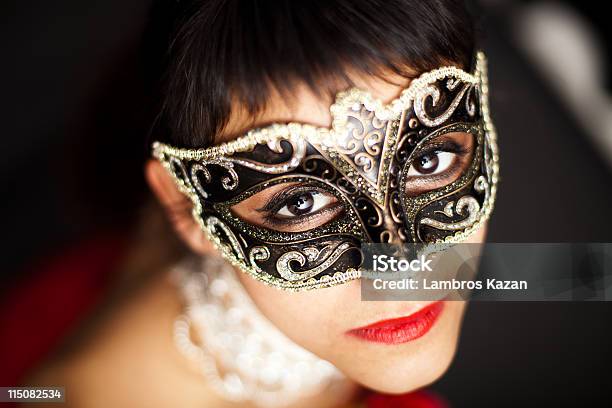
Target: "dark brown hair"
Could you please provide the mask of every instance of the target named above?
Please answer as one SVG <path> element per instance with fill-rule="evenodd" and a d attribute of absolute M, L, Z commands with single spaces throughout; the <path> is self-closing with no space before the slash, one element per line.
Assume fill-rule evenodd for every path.
<path fill-rule="evenodd" d="M 307 84 L 318 95 L 335 92 L 331 83 L 350 83 L 346 70 L 378 76 L 385 69 L 407 77 L 407 69 L 418 72 L 428 71 L 450 61 L 465 67 L 470 63 L 474 47 L 474 27 L 464 2 L 459 0 L 324 0 L 301 1 L 289 0 L 268 1 L 262 0 L 210 0 L 203 1 L 181 2 L 184 15 L 171 44 L 161 112 L 158 123 L 162 130 L 154 132 L 156 139 L 165 134 L 165 140 L 181 147 L 203 147 L 213 143 L 214 135 L 225 126 L 229 117 L 232 100 L 242 104 L 250 114 L 257 114 L 264 106 L 273 88 L 288 98 L 297 83 Z"/>

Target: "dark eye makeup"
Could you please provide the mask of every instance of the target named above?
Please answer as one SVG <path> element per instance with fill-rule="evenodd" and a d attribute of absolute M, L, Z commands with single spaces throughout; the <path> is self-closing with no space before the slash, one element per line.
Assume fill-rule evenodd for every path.
<path fill-rule="evenodd" d="M 274 194 L 262 207 L 255 210 L 262 214 L 265 223 L 275 226 L 294 226 L 306 223 L 312 223 L 311 228 L 324 224 L 339 215 L 343 210 L 343 205 L 337 198 L 330 193 L 322 189 L 311 186 L 303 185 L 293 185 Z"/>
<path fill-rule="evenodd" d="M 406 193 L 410 196 L 414 196 L 439 188 L 446 186 L 456 180 L 467 168 L 471 161 L 473 150 L 473 138 L 470 142 L 468 146 L 455 140 L 451 137 L 432 141 L 420 150 L 418 154 L 413 160 L 406 179 Z"/>

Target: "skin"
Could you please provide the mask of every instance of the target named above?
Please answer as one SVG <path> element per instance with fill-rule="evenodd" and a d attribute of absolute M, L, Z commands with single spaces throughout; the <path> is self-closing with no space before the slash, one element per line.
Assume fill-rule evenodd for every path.
<path fill-rule="evenodd" d="M 415 301 L 361 302 L 360 282 L 356 281 L 330 288 L 294 293 L 267 286 L 239 271 L 240 280 L 262 313 L 293 341 L 334 364 L 352 381 L 372 389 L 389 393 L 405 393 L 427 385 L 439 378 L 449 367 L 455 352 L 466 302 L 458 301 L 446 302 L 443 312 L 431 330 L 421 338 L 403 344 L 389 345 L 369 342 L 347 335 L 346 331 L 380 321 L 409 315 L 432 303 Z M 217 138 L 217 142 L 228 141 L 257 125 L 275 122 L 301 122 L 321 126 L 331 126 L 330 99 L 315 95 L 305 87 L 297 87 L 293 104 L 274 94 L 265 110 L 257 117 L 250 117 L 236 105 L 226 128 Z M 177 189 L 172 179 L 158 162 L 151 160 L 146 167 L 147 179 L 152 189 L 168 213 L 179 236 L 197 253 L 206 254 L 215 251 L 191 216 L 188 201 Z M 386 102 L 396 98 L 410 81 L 389 75 L 385 80 L 357 76 L 353 79 L 357 87 L 369 90 L 374 96 Z M 260 203 L 256 199 L 251 203 L 237 206 L 234 210 L 236 214 L 255 223 L 258 218 L 256 211 Z M 474 233 L 467 242 L 484 242 L 486 225 Z"/>

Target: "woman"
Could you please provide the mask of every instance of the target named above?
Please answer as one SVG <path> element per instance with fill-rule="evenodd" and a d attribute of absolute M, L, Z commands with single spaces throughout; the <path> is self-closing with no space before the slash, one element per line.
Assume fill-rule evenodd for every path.
<path fill-rule="evenodd" d="M 80 351 L 42 373 L 39 382 L 65 385 L 75 406 L 334 406 L 358 404 L 360 386 L 386 393 L 405 394 L 437 380 L 449 366 L 455 350 L 465 302 L 437 301 L 364 302 L 361 298 L 363 243 L 483 242 L 497 183 L 497 157 L 494 132 L 488 116 L 485 57 L 476 51 L 472 23 L 461 1 L 433 1 L 365 1 L 299 2 L 217 1 L 195 2 L 172 43 L 163 108 L 153 145 L 153 158 L 146 164 L 146 178 L 181 240 L 190 248 L 193 255 L 156 279 L 101 324 Z"/>

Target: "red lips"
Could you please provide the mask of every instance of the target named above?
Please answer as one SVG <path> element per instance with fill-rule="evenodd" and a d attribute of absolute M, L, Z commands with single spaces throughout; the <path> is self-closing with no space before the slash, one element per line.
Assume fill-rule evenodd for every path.
<path fill-rule="evenodd" d="M 408 316 L 394 319 L 380 321 L 367 326 L 350 330 L 346 333 L 367 341 L 388 344 L 398 344 L 408 342 L 416 339 L 424 335 L 431 329 L 444 308 L 444 301 L 437 301 Z"/>

